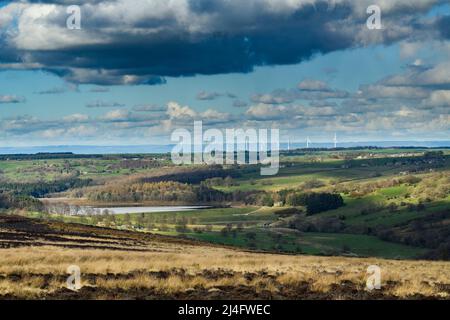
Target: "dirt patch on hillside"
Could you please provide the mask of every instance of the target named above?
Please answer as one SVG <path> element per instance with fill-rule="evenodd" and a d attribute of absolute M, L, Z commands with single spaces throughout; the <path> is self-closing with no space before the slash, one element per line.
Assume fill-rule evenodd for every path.
<path fill-rule="evenodd" d="M 69 248 L 100 249 L 142 251 L 149 250 L 148 245 L 160 242 L 184 245 L 198 245 L 198 242 L 174 237 L 166 237 L 152 234 L 112 229 L 76 224 L 68 224 L 60 222 L 50 221 L 44 221 L 18 216 L 11 216 L 5 215 L 0 217 L 0 248 L 8 248 L 28 246 L 42 246 L 49 245 Z"/>

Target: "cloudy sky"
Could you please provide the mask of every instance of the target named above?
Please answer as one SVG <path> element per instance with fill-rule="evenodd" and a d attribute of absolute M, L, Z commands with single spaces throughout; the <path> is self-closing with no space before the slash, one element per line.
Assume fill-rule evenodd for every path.
<path fill-rule="evenodd" d="M 192 128 L 194 120 L 203 120 L 205 126 L 219 128 L 280 128 L 283 139 L 302 141 L 309 135 L 313 141 L 330 141 L 336 132 L 341 141 L 450 140 L 450 6 L 448 0 L 221 0 L 52 0 L 0 1 L 0 146 L 74 144 L 151 144 L 168 143 L 171 132 L 178 127 Z M 374 4 L 381 8 L 381 30 L 367 28 L 367 8 Z M 81 11 L 81 30 L 67 29 L 68 6 L 77 4 Z"/>

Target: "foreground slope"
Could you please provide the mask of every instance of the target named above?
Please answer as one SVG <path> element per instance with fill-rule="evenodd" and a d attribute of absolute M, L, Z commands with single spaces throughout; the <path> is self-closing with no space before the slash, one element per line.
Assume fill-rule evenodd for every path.
<path fill-rule="evenodd" d="M 295 256 L 248 252 L 170 237 L 55 222 L 46 222 L 15 216 L 0 216 L 0 299 L 26 298 L 31 299 L 251 299 L 370 299 L 403 298 L 450 298 L 450 262 L 408 261 L 330 257 Z M 371 292 L 365 290 L 368 265 L 378 265 L 382 271 L 382 289 Z M 83 288 L 76 293 L 66 289 L 67 268 L 72 265 L 80 266 Z"/>

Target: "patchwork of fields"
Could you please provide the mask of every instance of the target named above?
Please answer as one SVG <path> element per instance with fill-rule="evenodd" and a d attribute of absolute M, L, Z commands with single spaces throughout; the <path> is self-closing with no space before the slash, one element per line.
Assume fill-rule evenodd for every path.
<path fill-rule="evenodd" d="M 257 166 L 174 167 L 167 161 L 167 155 L 119 155 L 101 156 L 49 155 L 4 157 L 0 159 L 0 263 L 0 298 L 59 299 L 159 299 L 163 298 L 194 299 L 240 298 L 245 299 L 319 299 L 450 298 L 449 262 L 430 262 L 430 260 L 450 260 L 450 156 L 448 150 L 398 149 L 355 150 L 297 151 L 282 154 L 280 173 L 273 177 L 261 177 Z M 200 205 L 209 208 L 189 211 L 112 214 L 106 207 Z M 369 292 L 365 290 L 366 268 L 374 263 L 383 269 L 383 287 L 381 291 Z M 81 267 L 83 288 L 76 293 L 65 288 L 66 270 L 71 264 Z M 107 206 L 102 210 L 80 210 L 80 206 Z"/>
<path fill-rule="evenodd" d="M 432 154 L 440 150 L 406 149 L 382 149 L 378 150 L 343 150 L 338 152 L 324 151 L 283 154 L 279 174 L 274 177 L 260 177 L 258 168 L 234 168 L 234 178 L 218 178 L 206 180 L 209 187 L 225 194 L 244 194 L 242 201 L 225 200 L 220 203 L 221 208 L 182 212 L 139 214 L 70 216 L 63 214 L 48 214 L 31 210 L 25 213 L 29 217 L 40 218 L 189 238 L 217 244 L 224 244 L 252 250 L 301 254 L 335 255 L 413 259 L 432 255 L 445 256 L 449 248 L 436 246 L 430 238 L 429 232 L 420 232 L 430 227 L 423 220 L 432 217 L 434 230 L 442 236 L 435 241 L 445 242 L 449 237 L 443 228 L 450 219 L 449 173 L 450 163 L 446 149 L 437 157 Z M 49 181 L 70 177 L 89 182 L 94 186 L 124 184 L 135 177 L 145 177 L 149 174 L 157 175 L 165 170 L 168 161 L 164 156 L 154 157 L 136 155 L 132 160 L 116 156 L 70 159 L 0 160 L 2 179 L 12 182 L 22 179 L 22 182 Z M 345 206 L 311 215 L 306 214 L 306 208 L 297 205 L 297 214 L 283 214 L 287 204 L 276 204 L 277 194 L 291 189 L 296 192 L 330 192 L 342 194 Z M 255 192 L 264 193 L 275 199 L 270 206 L 258 203 L 244 204 L 248 196 Z M 54 195 L 71 197 L 75 194 L 87 192 L 76 189 Z M 433 156 L 423 157 L 426 152 Z M 78 201 L 89 202 L 81 197 Z"/>

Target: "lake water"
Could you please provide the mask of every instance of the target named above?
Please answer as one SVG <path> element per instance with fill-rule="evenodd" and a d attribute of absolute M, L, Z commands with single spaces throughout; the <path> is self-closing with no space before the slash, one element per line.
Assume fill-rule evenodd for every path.
<path fill-rule="evenodd" d="M 95 212 L 99 212 L 103 213 L 107 210 L 109 214 L 144 213 L 150 213 L 173 212 L 177 212 L 197 210 L 211 208 L 208 206 L 156 206 L 152 207 L 112 207 L 104 208 L 90 207 Z M 83 211 L 87 208 L 82 208 Z M 85 210 L 89 212 L 89 209 Z"/>
<path fill-rule="evenodd" d="M 51 213 L 56 213 L 68 215 L 85 215 L 90 214 L 94 215 L 99 214 L 123 214 L 130 213 L 128 214 L 141 213 L 153 213 L 176 212 L 181 212 L 204 209 L 211 208 L 211 206 L 140 206 L 106 207 L 82 206 L 72 205 L 61 203 L 52 203 L 47 205 L 47 210 Z"/>

